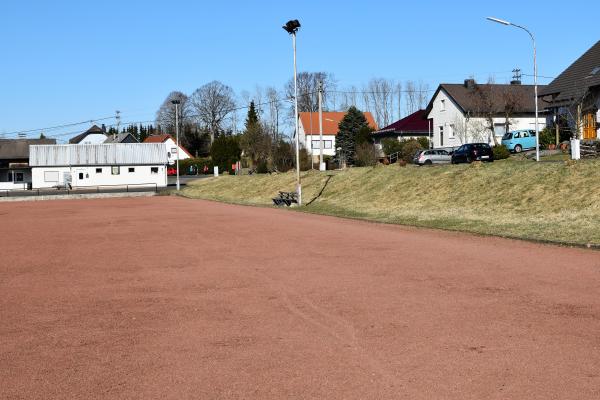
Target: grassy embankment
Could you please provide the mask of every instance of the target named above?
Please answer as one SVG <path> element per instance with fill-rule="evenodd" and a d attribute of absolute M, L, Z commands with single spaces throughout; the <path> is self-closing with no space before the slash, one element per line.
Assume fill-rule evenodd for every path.
<path fill-rule="evenodd" d="M 425 167 L 389 165 L 370 168 L 354 168 L 340 172 L 302 172 L 304 203 L 313 202 L 298 209 L 303 211 L 384 222 L 545 241 L 600 246 L 600 161 L 582 161 L 575 163 L 542 163 L 510 161 L 506 160 L 490 164 L 452 165 Z M 295 174 L 287 173 L 275 175 L 229 176 L 201 180 L 190 185 L 183 192 L 184 196 L 242 204 L 269 206 L 278 191 L 294 191 Z M 320 197 L 314 199 L 328 181 Z"/>

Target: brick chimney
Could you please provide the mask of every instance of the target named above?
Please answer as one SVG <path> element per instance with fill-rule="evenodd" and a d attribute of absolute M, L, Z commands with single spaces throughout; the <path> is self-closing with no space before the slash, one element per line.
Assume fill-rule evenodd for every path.
<path fill-rule="evenodd" d="M 471 78 L 464 80 L 464 87 L 468 89 L 474 89 L 476 84 L 475 79 Z"/>

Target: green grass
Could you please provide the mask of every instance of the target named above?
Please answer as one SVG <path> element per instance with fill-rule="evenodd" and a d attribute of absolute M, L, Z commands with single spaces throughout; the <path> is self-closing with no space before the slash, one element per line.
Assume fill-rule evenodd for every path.
<path fill-rule="evenodd" d="M 312 171 L 302 173 L 304 205 L 314 198 L 326 183 L 328 175 L 332 175 L 321 196 L 298 210 L 317 213 L 385 222 L 551 242 L 600 246 L 600 161 L 540 163 L 503 160 L 488 164 L 423 167 L 390 165 L 371 168 L 352 168 L 345 171 L 321 173 Z M 279 190 L 293 191 L 295 186 L 295 174 L 287 173 L 275 175 L 225 176 L 197 181 L 183 190 L 183 196 L 243 204 L 268 206 Z"/>

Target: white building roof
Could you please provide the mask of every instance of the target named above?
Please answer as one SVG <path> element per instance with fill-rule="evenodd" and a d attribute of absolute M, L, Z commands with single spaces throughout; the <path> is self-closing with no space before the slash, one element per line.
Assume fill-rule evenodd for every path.
<path fill-rule="evenodd" d="M 29 166 L 77 166 L 100 165 L 145 165 L 168 164 L 167 155 L 162 144 L 156 143 L 111 143 L 109 144 L 92 144 L 80 145 L 76 144 L 56 145 L 33 145 L 29 147 L 30 155 Z"/>

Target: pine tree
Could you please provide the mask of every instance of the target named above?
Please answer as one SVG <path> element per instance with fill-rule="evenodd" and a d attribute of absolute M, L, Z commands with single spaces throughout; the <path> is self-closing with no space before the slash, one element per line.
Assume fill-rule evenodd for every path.
<path fill-rule="evenodd" d="M 240 144 L 244 152 L 245 156 L 249 157 L 252 163 L 266 162 L 270 154 L 271 148 L 271 136 L 266 134 L 260 122 L 256 111 L 254 102 L 252 101 L 249 107 L 247 117 L 245 123 L 245 130 L 241 138 Z"/>
<path fill-rule="evenodd" d="M 354 162 L 355 150 L 358 138 L 361 133 L 369 129 L 369 126 L 363 112 L 362 112 L 355 107 L 351 106 L 339 125 L 339 130 L 336 139 L 336 147 L 341 148 L 337 155 L 338 160 L 343 161 L 349 164 L 353 164 Z"/>
<path fill-rule="evenodd" d="M 250 126 L 259 122 L 258 114 L 257 114 L 254 101 L 251 101 L 250 104 L 248 111 L 247 117 L 245 122 L 245 126 L 246 130 L 247 131 Z"/>

